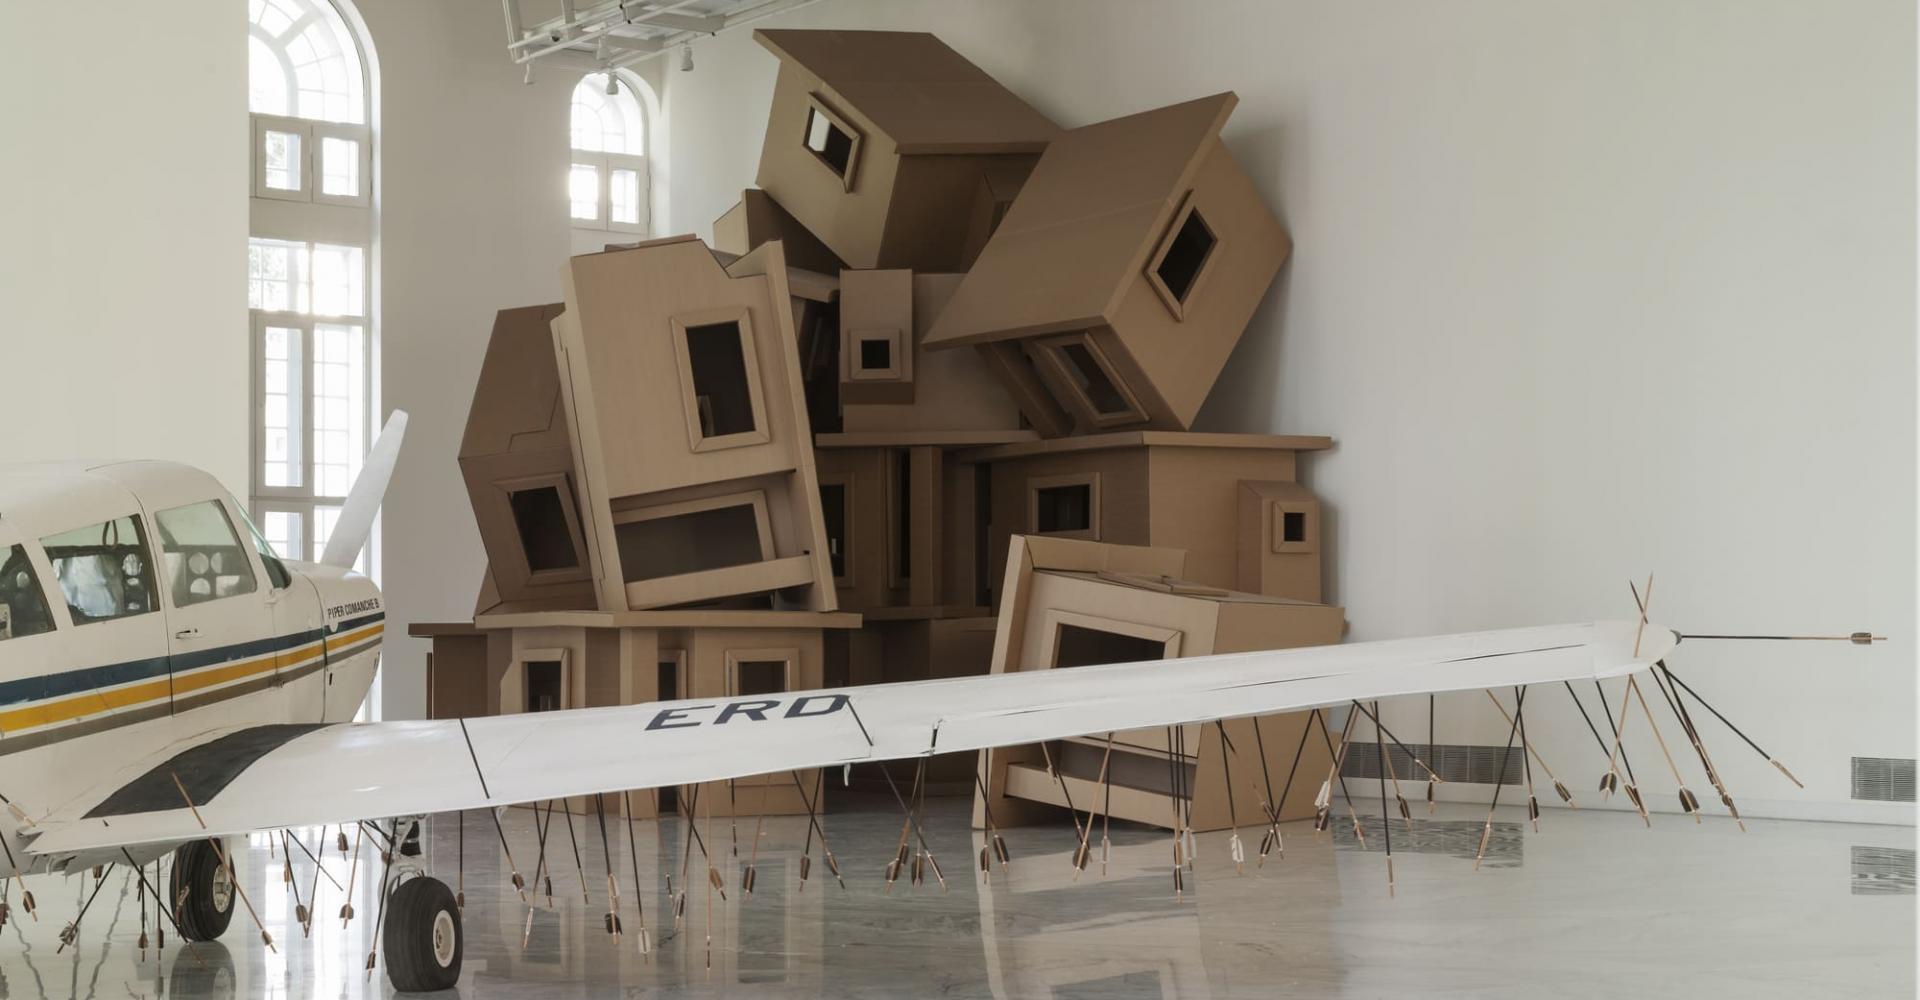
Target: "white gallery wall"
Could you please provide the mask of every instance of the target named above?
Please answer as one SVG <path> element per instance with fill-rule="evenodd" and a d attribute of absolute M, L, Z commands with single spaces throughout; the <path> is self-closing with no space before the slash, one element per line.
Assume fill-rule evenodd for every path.
<path fill-rule="evenodd" d="M 198 464 L 243 498 L 248 492 L 247 207 L 249 184 L 244 1 L 214 0 L 178 5 L 109 0 L 88 7 L 88 17 L 113 28 L 89 33 L 83 61 L 70 44 L 17 44 L 0 64 L 0 387 L 10 430 L 0 448 L 0 460 L 163 458 Z M 22 31 L 44 26 L 47 6 L 8 1 L 0 4 L 0 22 Z"/>
<path fill-rule="evenodd" d="M 1290 229 L 1296 249 L 1202 416 L 1206 429 L 1332 434 L 1338 447 L 1305 463 L 1307 481 L 1328 502 L 1332 596 L 1347 607 L 1354 640 L 1633 614 L 1626 581 L 1655 574 L 1655 618 L 1692 632 L 1845 632 L 1870 626 L 1893 637 L 1880 646 L 1685 643 L 1672 665 L 1807 782 L 1801 793 L 1714 723 L 1702 724 L 1727 783 L 1747 812 L 1909 820 L 1912 807 L 1850 802 L 1849 758 L 1913 756 L 1915 659 L 1915 22 L 1910 2 L 1391 3 L 1050 1 L 825 0 L 767 25 L 933 31 L 1063 125 L 1073 126 L 1230 89 L 1242 99 L 1225 139 Z M 702 233 L 753 181 L 776 61 L 741 31 L 694 43 L 695 70 L 665 74 L 674 154 L 673 218 Z M 1586 805 L 1605 763 L 1563 689 L 1529 698 L 1530 735 Z M 1509 731 L 1479 692 L 1441 700 L 1439 743 L 1503 743 Z M 1672 808 L 1672 787 L 1635 707 L 1637 769 L 1653 806 Z M 1426 702 L 1392 707 L 1388 722 L 1403 738 L 1425 740 Z M 1648 691 L 1670 741 L 1679 736 L 1656 692 Z"/>
<path fill-rule="evenodd" d="M 376 148 L 379 195 L 378 276 L 384 409 L 407 409 L 411 417 L 406 444 L 382 513 L 382 582 L 389 620 L 381 677 L 382 715 L 388 719 L 424 716 L 426 642 L 405 637 L 407 623 L 471 619 L 485 561 L 455 457 L 496 310 L 560 300 L 559 273 L 570 251 L 566 193 L 569 95 L 580 74 L 541 69 L 529 85 L 507 56 L 500 10 L 458 0 L 363 0 L 356 5 L 372 39 L 380 67 Z"/>

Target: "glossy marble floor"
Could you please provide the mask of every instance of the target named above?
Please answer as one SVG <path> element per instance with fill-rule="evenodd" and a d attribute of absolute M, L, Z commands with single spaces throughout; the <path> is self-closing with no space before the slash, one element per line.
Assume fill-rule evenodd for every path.
<path fill-rule="evenodd" d="M 1397 899 L 1388 897 L 1378 819 L 1362 847 L 1349 830 L 1315 836 L 1305 823 L 1287 826 L 1285 858 L 1236 874 L 1225 833 L 1205 836 L 1182 898 L 1172 892 L 1169 839 L 1148 829 L 1114 827 L 1112 860 L 1074 880 L 1068 859 L 1075 840 L 1067 824 L 1010 831 L 1013 867 L 981 881 L 963 802 L 934 800 L 927 831 L 950 884 L 884 888 L 883 869 L 898 843 L 900 814 L 872 798 L 838 806 L 825 826 L 848 883 L 842 891 L 816 858 L 804 887 L 797 876 L 805 819 L 769 820 L 760 843 L 755 894 L 738 893 L 739 868 L 751 850 L 751 823 L 739 829 L 742 859 L 726 861 L 727 899 L 709 895 L 697 846 L 684 918 L 674 924 L 664 875 L 680 888 L 685 829 L 675 822 L 634 824 L 652 954 L 643 958 L 636 944 L 632 869 L 623 826 L 609 826 L 627 934 L 616 943 L 603 931 L 607 867 L 595 819 L 575 816 L 586 896 L 559 816 L 548 841 L 555 906 L 526 907 L 515 893 L 491 822 L 470 814 L 465 834 L 466 958 L 461 997 L 1421 997 L 1905 997 L 1916 990 L 1913 829 L 1758 820 L 1744 836 L 1727 820 L 1656 816 L 1650 831 L 1629 813 L 1548 811 L 1538 835 L 1522 831 L 1518 809 L 1502 817 L 1486 864 L 1472 870 L 1483 812 L 1456 806 L 1393 828 Z M 321 920 L 304 940 L 279 858 L 257 837 L 241 861 L 243 884 L 279 946 L 270 954 L 241 912 L 222 942 L 141 955 L 135 883 L 124 870 L 108 872 L 72 946 L 60 949 L 59 932 L 95 887 L 93 877 L 35 880 L 41 919 L 14 918 L 0 932 L 0 997 L 353 997 L 390 995 L 383 973 L 363 973 L 376 908 L 362 855 L 354 921 Z M 460 844 L 456 824 L 444 818 L 428 834 L 431 867 L 452 883 Z M 516 862 L 529 873 L 537 857 L 532 813 L 518 809 L 504 823 Z M 337 913 L 349 864 L 330 849 L 317 911 Z M 699 825 L 706 843 L 724 854 L 734 836 L 726 819 Z M 315 868 L 296 850 L 295 883 L 306 900 Z"/>

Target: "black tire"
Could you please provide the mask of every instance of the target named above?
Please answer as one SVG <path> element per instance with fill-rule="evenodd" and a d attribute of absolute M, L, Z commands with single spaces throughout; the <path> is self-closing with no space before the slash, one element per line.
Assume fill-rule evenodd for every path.
<path fill-rule="evenodd" d="M 212 841 L 195 841 L 176 849 L 171 879 L 171 889 L 180 934 L 190 941 L 213 941 L 226 931 L 233 915 L 236 895 Z"/>
<path fill-rule="evenodd" d="M 456 985 L 461 971 L 464 941 L 461 917 L 453 892 L 442 881 L 423 875 L 402 882 L 389 897 L 382 943 L 388 976 L 396 991 L 421 992 L 449 989 Z"/>

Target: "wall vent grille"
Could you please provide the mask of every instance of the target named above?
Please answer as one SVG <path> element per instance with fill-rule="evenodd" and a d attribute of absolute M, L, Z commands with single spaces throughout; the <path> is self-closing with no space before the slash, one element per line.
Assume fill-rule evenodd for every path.
<path fill-rule="evenodd" d="M 1446 782 L 1518 785 L 1523 779 L 1520 747 L 1481 745 L 1450 745 L 1406 744 L 1406 750 L 1389 742 L 1387 748 L 1393 776 L 1402 781 L 1425 782 L 1427 772 L 1414 762 L 1408 751 L 1418 755 Z M 1376 743 L 1360 740 L 1348 746 L 1341 773 L 1348 778 L 1376 778 L 1381 776 L 1380 756 Z"/>
<path fill-rule="evenodd" d="M 1911 849 L 1856 845 L 1851 847 L 1851 865 L 1852 869 L 1851 890 L 1853 895 L 1915 895 L 1916 875 L 1916 851 Z"/>
<path fill-rule="evenodd" d="M 1853 757 L 1851 777 L 1852 798 L 1856 800 L 1898 802 L 1915 802 L 1916 760 L 1908 758 Z"/>

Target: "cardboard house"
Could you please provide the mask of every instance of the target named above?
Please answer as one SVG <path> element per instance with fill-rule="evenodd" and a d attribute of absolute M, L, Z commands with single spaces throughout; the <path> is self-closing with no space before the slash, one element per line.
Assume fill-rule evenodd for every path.
<path fill-rule="evenodd" d="M 595 608 L 592 559 L 585 538 L 572 447 L 563 404 L 550 324 L 565 307 L 553 304 L 502 310 L 497 315 L 480 372 L 457 458 L 489 562 L 489 587 L 495 599 L 531 608 Z"/>
<path fill-rule="evenodd" d="M 1013 539 L 990 670 L 997 674 L 1338 643 L 1345 627 L 1342 608 L 1239 592 L 1194 583 L 1184 578 L 1184 554 L 1177 550 L 1022 536 Z M 1194 725 L 1112 733 L 1111 749 L 1105 735 L 982 751 L 978 760 L 986 795 L 975 794 L 974 825 L 983 827 L 989 808 L 997 825 L 1012 826 L 1043 820 L 1070 800 L 1081 810 L 1110 811 L 1111 817 L 1170 828 L 1179 809 L 1183 825 L 1202 831 L 1261 824 L 1260 791 L 1271 775 L 1282 820 L 1313 815 L 1313 799 L 1332 759 L 1326 740 L 1306 739 L 1295 783 L 1283 792 L 1279 777 L 1288 773 L 1309 716 L 1303 712 L 1224 722 L 1221 727 Z M 1231 776 L 1238 805 L 1230 807 L 1227 782 Z"/>
<path fill-rule="evenodd" d="M 985 352 L 1035 427 L 1045 436 L 1127 429 L 1187 430 L 1290 249 L 1288 236 L 1219 137 L 1237 99 L 1227 93 L 1067 131 L 1051 144 L 938 320 L 926 344 L 938 350 L 970 346 Z"/>
<path fill-rule="evenodd" d="M 831 612 L 835 603 L 800 375 L 789 284 L 780 242 L 770 243 L 727 268 L 697 238 L 679 237 L 571 259 L 563 275 L 567 310 L 552 321 L 563 396 L 570 424 L 588 545 L 600 610 L 623 611 L 730 600 L 735 607 Z"/>
<path fill-rule="evenodd" d="M 956 452 L 953 460 L 985 468 L 987 556 L 984 578 L 997 586 L 1002 580 L 1010 538 L 1021 535 L 1176 548 L 1185 552 L 1185 578 L 1205 584 L 1306 601 L 1321 600 L 1320 501 L 1297 482 L 1299 455 L 1332 446 L 1325 436 L 1143 432 L 1119 432 L 1004 444 Z"/>
<path fill-rule="evenodd" d="M 975 352 L 928 351 L 923 342 L 965 275 L 894 270 L 850 270 L 841 273 L 839 368 L 840 430 L 867 435 L 914 433 L 929 441 L 936 432 L 953 444 L 987 444 L 1036 438 L 1006 388 Z"/>
<path fill-rule="evenodd" d="M 931 33 L 793 30 L 757 30 L 753 37 L 781 60 L 756 183 L 771 198 L 850 267 L 952 272 L 966 270 L 1014 199 L 1039 154 L 1060 129 Z"/>
<path fill-rule="evenodd" d="M 689 609 L 629 612 L 521 612 L 478 615 L 472 623 L 421 623 L 408 631 L 432 640 L 428 674 L 430 718 L 449 718 L 635 704 L 661 700 L 739 697 L 825 687 L 825 635 L 858 628 L 860 616 L 842 613 Z M 752 814 L 793 815 L 807 810 L 787 771 L 701 786 L 700 814 Z M 630 794 L 635 816 L 654 817 L 657 801 L 671 813 L 677 790 L 665 788 L 658 800 L 650 790 Z M 813 772 L 801 771 L 801 782 L 812 795 Z"/>

